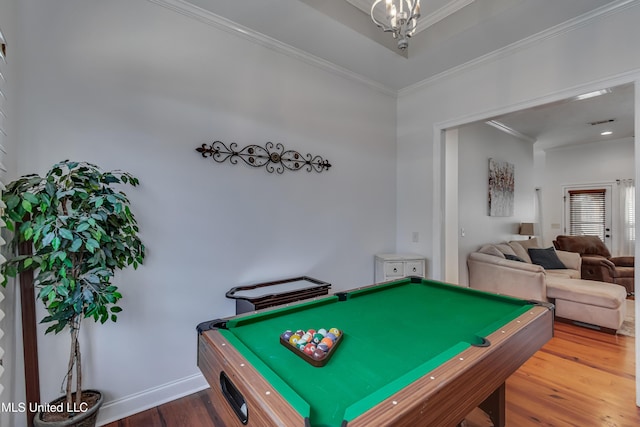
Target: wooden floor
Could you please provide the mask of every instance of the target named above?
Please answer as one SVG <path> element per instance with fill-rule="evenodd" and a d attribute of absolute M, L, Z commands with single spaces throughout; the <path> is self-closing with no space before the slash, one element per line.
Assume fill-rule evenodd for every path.
<path fill-rule="evenodd" d="M 568 324 L 556 323 L 555 336 L 507 381 L 506 402 L 507 411 L 506 418 L 508 427 L 546 426 L 603 427 L 640 427 L 640 410 L 635 404 L 635 373 L 634 338 L 611 335 Z M 207 389 L 200 392 L 107 425 L 107 427 L 191 427 L 224 426 L 217 417 Z"/>

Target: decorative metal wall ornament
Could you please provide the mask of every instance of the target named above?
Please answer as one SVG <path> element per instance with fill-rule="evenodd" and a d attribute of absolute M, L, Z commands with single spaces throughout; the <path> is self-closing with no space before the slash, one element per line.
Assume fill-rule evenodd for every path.
<path fill-rule="evenodd" d="M 314 171 L 319 173 L 330 168 L 331 164 L 320 156 L 312 156 L 310 153 L 305 156 L 294 150 L 284 150 L 284 146 L 280 143 L 275 144 L 271 142 L 267 142 L 264 147 L 256 145 L 249 145 L 239 150 L 237 143 L 233 142 L 227 147 L 222 141 L 215 141 L 208 145 L 204 143 L 195 150 L 205 158 L 209 157 L 218 163 L 223 163 L 228 160 L 232 164 L 237 164 L 239 158 L 248 165 L 254 167 L 265 167 L 269 173 L 276 172 L 281 175 L 285 170 L 298 170 L 304 168 L 309 172 Z"/>

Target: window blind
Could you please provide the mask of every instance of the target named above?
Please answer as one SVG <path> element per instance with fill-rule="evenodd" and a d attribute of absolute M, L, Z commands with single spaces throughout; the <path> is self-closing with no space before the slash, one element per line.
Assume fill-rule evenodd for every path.
<path fill-rule="evenodd" d="M 606 217 L 605 210 L 605 189 L 589 189 L 585 190 L 569 190 L 569 235 L 597 235 L 603 242 L 605 238 L 605 221 Z"/>
<path fill-rule="evenodd" d="M 0 196 L 5 187 L 3 183 L 5 178 L 6 170 L 4 164 L 5 157 L 6 127 L 6 97 L 5 93 L 6 87 L 5 75 L 6 67 L 6 45 L 5 40 L 0 29 Z M 3 393 L 5 381 L 4 370 L 4 353 L 5 339 L 3 339 L 4 333 L 6 326 L 4 321 L 5 311 L 4 288 L 0 285 L 0 396 Z M 0 197 L 0 211 L 6 207 Z M 4 263 L 6 260 L 0 253 L 0 264 Z M 5 224 L 0 219 L 0 231 L 4 228 Z M 5 243 L 0 235 L 0 249 Z M 2 281 L 3 277 L 0 277 L 0 281 Z"/>

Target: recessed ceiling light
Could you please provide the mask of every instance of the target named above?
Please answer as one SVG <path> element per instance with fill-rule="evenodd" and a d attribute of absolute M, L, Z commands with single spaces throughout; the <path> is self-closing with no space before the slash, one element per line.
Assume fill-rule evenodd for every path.
<path fill-rule="evenodd" d="M 574 97 L 573 99 L 576 100 L 582 100 L 606 94 L 611 93 L 611 89 L 601 89 L 603 90 L 598 90 L 583 94 Z"/>
<path fill-rule="evenodd" d="M 614 132 L 610 131 L 604 131 L 600 133 L 602 134 L 600 135 L 605 136 L 610 135 Z"/>

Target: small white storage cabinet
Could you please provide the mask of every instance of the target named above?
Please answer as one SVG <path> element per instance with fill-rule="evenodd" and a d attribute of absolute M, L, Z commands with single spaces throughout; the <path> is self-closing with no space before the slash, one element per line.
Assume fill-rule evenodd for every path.
<path fill-rule="evenodd" d="M 425 277 L 426 269 L 426 258 L 420 255 L 414 254 L 377 254 L 375 257 L 375 282 L 378 283 L 408 276 L 414 276 Z"/>

